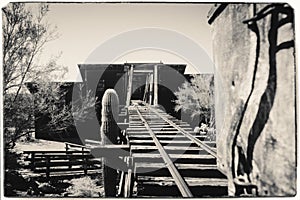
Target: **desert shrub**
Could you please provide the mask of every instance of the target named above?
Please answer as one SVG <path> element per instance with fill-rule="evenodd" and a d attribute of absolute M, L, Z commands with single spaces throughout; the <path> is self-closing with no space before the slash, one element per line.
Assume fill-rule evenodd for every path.
<path fill-rule="evenodd" d="M 185 81 L 178 90 L 174 93 L 176 97 L 175 104 L 176 104 L 175 109 L 176 112 L 182 111 L 186 113 L 191 116 L 191 120 L 195 119 L 199 119 L 197 127 L 202 123 L 209 124 L 209 127 L 214 127 L 215 120 L 214 113 L 214 78 L 212 74 L 200 74 L 196 75 L 193 75 L 189 81 Z"/>
<path fill-rule="evenodd" d="M 73 179 L 69 182 L 73 185 L 67 189 L 68 196 L 85 197 L 99 197 L 103 196 L 103 191 L 104 193 L 103 187 L 99 186 L 97 186 L 97 180 L 94 180 L 87 176 L 81 178 Z"/>

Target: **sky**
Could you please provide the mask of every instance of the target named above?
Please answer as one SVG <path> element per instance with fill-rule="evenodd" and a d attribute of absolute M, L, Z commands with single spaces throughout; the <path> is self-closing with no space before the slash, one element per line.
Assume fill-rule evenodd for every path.
<path fill-rule="evenodd" d="M 207 16 L 212 4 L 177 4 L 171 3 L 167 4 L 163 3 L 156 4 L 150 3 L 145 4 L 137 3 L 50 3 L 50 10 L 47 16 L 46 20 L 52 27 L 56 26 L 59 38 L 46 44 L 39 60 L 40 63 L 45 64 L 52 57 L 60 55 L 57 63 L 68 67 L 69 71 L 64 79 L 67 81 L 80 81 L 79 72 L 76 64 L 89 63 L 109 63 L 140 62 L 155 62 L 187 64 L 186 73 L 198 73 L 194 63 L 188 55 L 180 55 L 180 52 L 175 53 L 172 49 L 160 48 L 146 48 L 143 46 L 138 46 L 124 52 L 118 52 L 119 48 L 124 47 L 125 41 L 118 41 L 119 43 L 111 48 L 107 48 L 107 51 L 117 54 L 112 56 L 113 59 L 106 59 L 106 54 L 98 50 L 100 47 L 108 41 L 114 41 L 117 36 L 130 31 L 151 29 L 166 30 L 166 38 L 159 38 L 159 32 L 157 37 L 158 45 L 168 39 L 168 31 L 172 34 L 178 35 L 186 37 L 189 41 L 184 48 L 188 51 L 190 42 L 198 46 L 204 57 L 202 60 L 208 60 L 212 59 L 212 39 L 211 27 L 207 22 Z M 197 57 L 201 55 L 196 48 L 191 48 L 190 53 Z M 140 37 L 146 40 L 151 37 L 144 31 Z M 137 41 L 133 38 L 126 41 L 132 45 Z M 176 45 L 177 40 L 173 39 L 174 46 L 180 47 L 181 43 Z"/>

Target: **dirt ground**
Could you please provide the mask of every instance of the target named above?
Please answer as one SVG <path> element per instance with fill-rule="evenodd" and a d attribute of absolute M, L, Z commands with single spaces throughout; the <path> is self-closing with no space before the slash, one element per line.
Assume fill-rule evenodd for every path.
<path fill-rule="evenodd" d="M 6 153 L 5 158 L 5 178 L 4 182 L 5 186 L 5 190 L 4 195 L 8 197 L 52 197 L 101 197 L 103 194 L 103 188 L 101 178 L 100 176 L 84 176 L 79 178 L 75 178 L 67 180 L 61 180 L 39 181 L 39 174 L 34 173 L 29 169 L 23 168 L 27 164 L 23 159 L 24 157 L 22 153 L 24 151 L 29 151 L 33 150 L 37 151 L 42 150 L 65 150 L 65 144 L 62 142 L 47 141 L 47 140 L 32 139 L 28 141 L 25 138 L 21 138 L 16 144 L 14 148 Z"/>

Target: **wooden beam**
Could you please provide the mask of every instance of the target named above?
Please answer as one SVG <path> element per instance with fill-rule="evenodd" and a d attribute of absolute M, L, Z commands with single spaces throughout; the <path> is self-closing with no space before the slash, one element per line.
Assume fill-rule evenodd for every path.
<path fill-rule="evenodd" d="M 150 106 L 151 105 L 152 105 L 153 91 L 153 73 L 151 73 L 149 77 L 149 89 L 150 87 L 149 91 L 150 89 L 149 96 L 149 101 L 148 101 Z"/>
<path fill-rule="evenodd" d="M 126 106 L 129 106 L 130 104 L 132 90 L 133 78 L 133 65 L 131 65 L 129 70 L 128 73 L 128 84 L 127 91 L 126 102 Z"/>
<path fill-rule="evenodd" d="M 130 148 L 129 145 L 105 145 L 103 146 L 97 145 L 93 146 L 90 146 L 91 152 L 91 154 L 95 156 L 96 157 L 106 157 L 110 158 L 122 156 L 129 156 L 130 152 Z"/>
<path fill-rule="evenodd" d="M 154 98 L 153 105 L 156 106 L 158 105 L 158 65 L 154 65 Z"/>
<path fill-rule="evenodd" d="M 140 69 L 136 69 L 135 68 L 134 73 L 153 73 L 153 70 L 148 70 Z"/>
<path fill-rule="evenodd" d="M 148 93 L 147 95 L 149 88 L 149 73 L 146 78 L 145 89 L 144 90 L 143 101 L 147 103 L 148 103 L 146 97 L 147 99 Z"/>

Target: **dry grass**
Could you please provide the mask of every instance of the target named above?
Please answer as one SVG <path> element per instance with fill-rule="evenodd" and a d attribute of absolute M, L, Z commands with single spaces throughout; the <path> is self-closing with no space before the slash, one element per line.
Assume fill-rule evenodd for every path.
<path fill-rule="evenodd" d="M 73 179 L 69 182 L 73 185 L 67 189 L 68 196 L 79 197 L 102 197 L 104 192 L 104 190 L 102 186 L 98 186 L 97 184 L 97 180 L 94 179 L 94 180 L 89 177 L 85 176 L 87 177 L 84 177 L 76 179 Z"/>

